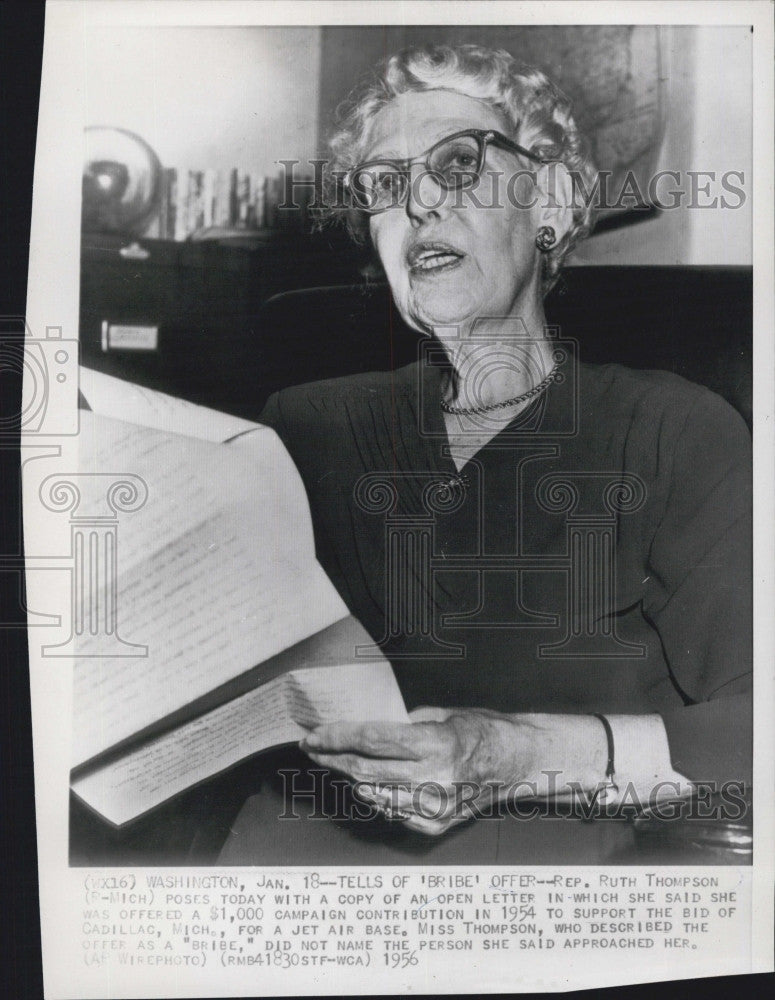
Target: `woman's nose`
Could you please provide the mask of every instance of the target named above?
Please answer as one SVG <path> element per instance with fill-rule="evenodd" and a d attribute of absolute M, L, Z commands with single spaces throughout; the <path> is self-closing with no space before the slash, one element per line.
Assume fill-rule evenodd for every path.
<path fill-rule="evenodd" d="M 437 176 L 431 172 L 422 164 L 415 164 L 411 168 L 406 199 L 406 212 L 412 220 L 418 222 L 424 221 L 428 216 L 437 216 L 441 214 L 447 201 L 449 193 L 441 184 Z"/>

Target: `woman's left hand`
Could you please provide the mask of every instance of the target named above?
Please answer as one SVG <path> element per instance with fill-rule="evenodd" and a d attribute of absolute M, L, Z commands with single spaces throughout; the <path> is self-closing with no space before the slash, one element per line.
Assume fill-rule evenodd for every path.
<path fill-rule="evenodd" d="M 501 713 L 477 709 L 419 708 L 410 713 L 411 723 L 334 723 L 320 726 L 299 744 L 316 763 L 343 772 L 356 782 L 356 793 L 363 799 L 398 813 L 406 827 L 437 837 L 493 803 L 509 783 L 526 779 L 536 765 L 536 727 Z"/>

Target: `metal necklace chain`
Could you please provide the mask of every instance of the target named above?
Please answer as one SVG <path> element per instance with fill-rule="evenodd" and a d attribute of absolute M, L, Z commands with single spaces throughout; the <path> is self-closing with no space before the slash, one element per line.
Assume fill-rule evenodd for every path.
<path fill-rule="evenodd" d="M 558 366 L 555 366 L 542 381 L 526 392 L 518 396 L 500 402 L 479 407 L 462 408 L 453 406 L 445 401 L 442 393 L 441 402 L 441 408 L 445 413 L 453 415 L 477 415 L 517 405 L 542 393 L 558 376 Z"/>

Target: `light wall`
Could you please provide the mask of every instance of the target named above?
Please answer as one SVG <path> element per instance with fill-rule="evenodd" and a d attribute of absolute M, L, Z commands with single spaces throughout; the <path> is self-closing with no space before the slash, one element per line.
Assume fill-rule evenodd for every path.
<path fill-rule="evenodd" d="M 686 171 L 713 171 L 717 182 L 710 184 L 709 196 L 700 194 L 696 200 L 703 205 L 718 195 L 718 206 L 687 208 L 688 196 L 681 208 L 663 211 L 655 218 L 596 235 L 578 248 L 571 261 L 578 264 L 715 265 L 751 264 L 752 79 L 751 38 L 749 28 L 672 26 L 662 29 L 667 106 L 666 130 L 658 170 L 679 170 L 684 178 L 680 187 L 691 193 L 691 182 L 686 180 Z M 718 179 L 727 171 L 743 171 L 745 202 L 739 207 L 721 208 L 721 195 L 732 205 L 737 205 L 741 198 L 724 192 Z M 738 177 L 730 180 L 738 186 Z"/>
<path fill-rule="evenodd" d="M 118 126 L 136 132 L 151 145 L 165 166 L 184 166 L 199 169 L 242 167 L 269 174 L 280 171 L 276 161 L 285 158 L 311 158 L 317 147 L 317 107 L 320 70 L 320 28 L 314 27 L 167 28 L 92 29 L 86 38 L 87 124 Z"/>

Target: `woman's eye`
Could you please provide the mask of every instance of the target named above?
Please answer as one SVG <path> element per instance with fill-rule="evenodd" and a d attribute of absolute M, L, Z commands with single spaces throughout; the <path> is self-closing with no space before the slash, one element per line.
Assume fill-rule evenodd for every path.
<path fill-rule="evenodd" d="M 476 165 L 476 159 L 472 154 L 466 153 L 460 153 L 452 155 L 446 159 L 444 165 L 444 169 L 449 170 L 472 170 Z"/>
<path fill-rule="evenodd" d="M 437 168 L 439 172 L 449 177 L 460 175 L 465 175 L 469 177 L 475 173 L 478 165 L 478 152 L 466 146 L 460 146 L 447 151 L 440 161 Z"/>

